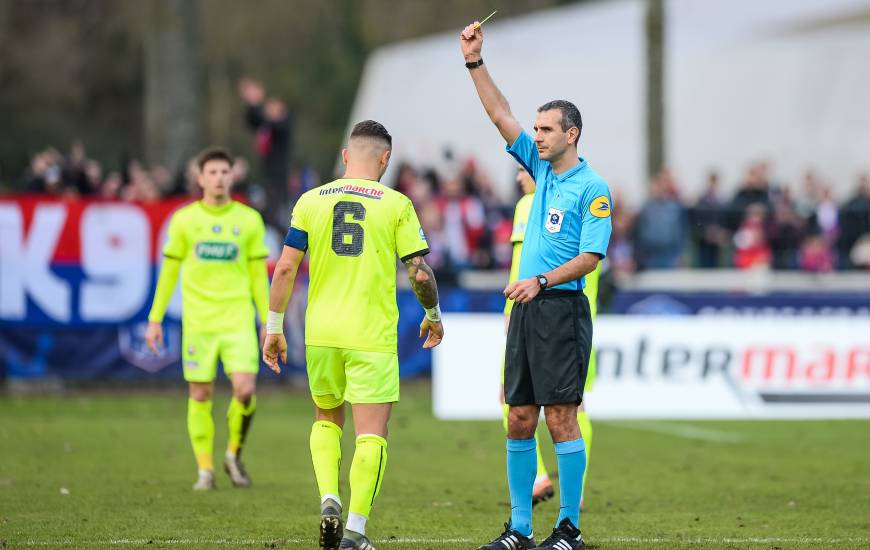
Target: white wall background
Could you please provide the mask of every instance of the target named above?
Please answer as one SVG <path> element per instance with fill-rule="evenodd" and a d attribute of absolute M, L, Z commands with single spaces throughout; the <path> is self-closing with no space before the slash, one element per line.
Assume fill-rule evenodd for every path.
<path fill-rule="evenodd" d="M 523 17 L 499 20 L 498 16 L 486 23 L 483 56 L 492 75 L 511 105 L 513 113 L 528 131 L 532 129 L 537 107 L 551 99 L 567 99 L 579 106 L 584 122 L 581 151 L 595 169 L 616 185 L 640 180 L 643 168 L 642 39 L 642 5 L 633 1 L 619 1 L 551 10 Z M 441 166 L 443 148 L 449 147 L 462 159 L 472 155 L 507 194 L 511 187 L 516 164 L 504 151 L 504 141 L 485 115 L 464 64 L 459 45 L 459 28 L 454 32 L 380 48 L 369 58 L 351 118 L 351 123 L 370 117 L 383 123 L 394 137 L 394 160 L 406 159 L 417 165 Z M 390 172 L 383 181 L 392 181 Z"/>
<path fill-rule="evenodd" d="M 733 187 L 748 162 L 769 159 L 777 179 L 796 182 L 805 169 L 814 167 L 842 198 L 852 191 L 858 172 L 870 168 L 870 0 L 672 0 L 668 1 L 666 98 L 669 158 L 688 197 L 696 194 L 709 167 L 720 169 L 727 187 Z M 577 103 L 585 120 L 580 152 L 630 203 L 638 203 L 645 194 L 644 161 L 644 100 L 643 1 L 618 0 L 563 8 L 510 19 L 495 18 L 486 24 L 483 57 L 522 125 L 531 129 L 537 105 L 561 97 Z M 395 159 L 444 169 L 442 151 L 449 146 L 461 159 L 474 156 L 506 194 L 512 189 L 513 164 L 503 151 L 503 142 L 484 114 L 462 62 L 457 31 L 380 48 L 369 58 L 350 122 L 370 118 L 382 121 L 395 137 Z"/>

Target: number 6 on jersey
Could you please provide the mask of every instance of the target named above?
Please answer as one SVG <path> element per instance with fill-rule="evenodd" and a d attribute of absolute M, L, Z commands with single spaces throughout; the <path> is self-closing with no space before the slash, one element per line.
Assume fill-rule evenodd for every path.
<path fill-rule="evenodd" d="M 361 203 L 345 201 L 341 201 L 335 204 L 333 211 L 332 248 L 338 256 L 358 256 L 362 253 L 365 237 L 363 227 L 359 224 L 346 221 L 348 213 L 354 221 L 365 221 L 366 209 Z"/>

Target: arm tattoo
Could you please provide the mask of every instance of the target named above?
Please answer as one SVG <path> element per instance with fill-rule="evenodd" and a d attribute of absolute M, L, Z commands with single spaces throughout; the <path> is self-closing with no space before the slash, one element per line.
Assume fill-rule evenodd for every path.
<path fill-rule="evenodd" d="M 426 264 L 422 256 L 416 256 L 403 262 L 407 269 L 411 286 L 418 300 L 424 308 L 434 308 L 438 303 L 438 292 L 434 274 L 430 266 Z"/>

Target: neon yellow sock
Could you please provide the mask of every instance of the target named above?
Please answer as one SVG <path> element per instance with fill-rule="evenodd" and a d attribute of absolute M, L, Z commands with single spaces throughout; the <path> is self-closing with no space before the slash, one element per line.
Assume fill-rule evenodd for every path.
<path fill-rule="evenodd" d="M 242 447 L 245 442 L 246 436 L 253 418 L 256 406 L 256 396 L 252 396 L 250 401 L 247 407 L 241 402 L 234 397 L 232 398 L 227 412 L 228 432 L 229 437 L 228 442 L 227 452 L 234 455 L 238 455 L 241 451 Z"/>
<path fill-rule="evenodd" d="M 214 423 L 212 416 L 212 401 L 197 401 L 189 398 L 188 405 L 188 413 L 187 422 L 189 435 L 199 470 L 214 470 L 213 459 Z"/>
<path fill-rule="evenodd" d="M 537 471 L 536 478 L 548 477 L 548 472 L 541 453 L 541 447 L 539 437 L 536 429 L 535 435 L 537 459 Z M 503 403 L 503 425 L 506 433 L 508 426 L 509 405 Z"/>
<path fill-rule="evenodd" d="M 585 489 L 591 455 L 592 440 L 593 433 L 591 421 L 585 411 L 578 411 L 577 417 L 581 435 L 585 443 L 586 461 L 586 466 L 583 477 L 581 493 L 581 499 L 585 493 Z"/>
<path fill-rule="evenodd" d="M 372 506 L 382 484 L 387 458 L 387 441 L 382 437 L 371 434 L 365 434 L 357 437 L 355 450 L 350 471 L 351 502 L 349 512 L 363 516 L 369 517 Z"/>
<path fill-rule="evenodd" d="M 549 477 L 541 452 L 541 447 L 540 440 L 538 435 L 538 431 L 536 429 L 535 436 L 536 445 L 537 465 L 537 469 L 536 478 Z"/>
<path fill-rule="evenodd" d="M 310 438 L 310 448 L 315 475 L 321 498 L 327 495 L 339 495 L 339 477 L 341 458 L 341 439 L 343 431 L 337 424 L 329 421 L 320 420 L 313 423 Z"/>

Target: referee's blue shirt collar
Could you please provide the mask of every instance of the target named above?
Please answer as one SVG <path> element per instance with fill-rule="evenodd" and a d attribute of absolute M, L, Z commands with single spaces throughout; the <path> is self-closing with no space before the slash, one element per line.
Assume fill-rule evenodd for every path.
<path fill-rule="evenodd" d="M 553 174 L 559 181 L 563 181 L 571 177 L 587 166 L 587 161 L 581 157 L 578 158 L 580 162 L 576 165 L 561 174 L 557 174 L 553 170 Z"/>

